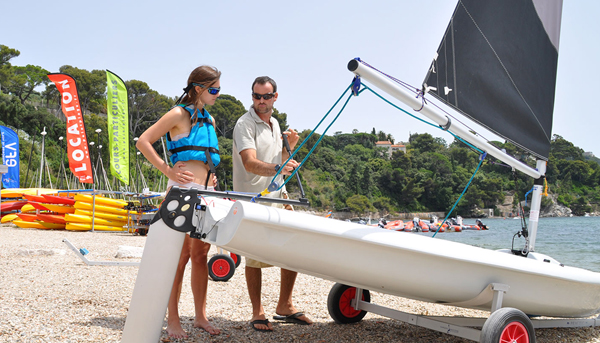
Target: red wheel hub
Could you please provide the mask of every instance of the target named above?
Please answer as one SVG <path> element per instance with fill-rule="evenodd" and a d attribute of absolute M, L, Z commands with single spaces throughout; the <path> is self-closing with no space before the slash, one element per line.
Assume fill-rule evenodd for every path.
<path fill-rule="evenodd" d="M 212 271 L 216 276 L 221 277 L 225 277 L 230 271 L 230 267 L 226 260 L 222 259 L 217 259 L 212 265 Z"/>
<path fill-rule="evenodd" d="M 528 333 L 526 327 L 522 323 L 518 322 L 510 322 L 504 329 L 501 334 L 500 339 L 500 343 L 529 343 L 529 338 Z"/>
<path fill-rule="evenodd" d="M 351 305 L 351 301 L 355 298 L 356 294 L 356 288 L 351 287 L 344 291 L 340 298 L 339 303 L 339 308 L 341 312 L 344 316 L 348 318 L 352 318 L 358 316 L 362 311 L 354 309 Z M 362 300 L 364 300 L 364 293 L 362 296 Z"/>

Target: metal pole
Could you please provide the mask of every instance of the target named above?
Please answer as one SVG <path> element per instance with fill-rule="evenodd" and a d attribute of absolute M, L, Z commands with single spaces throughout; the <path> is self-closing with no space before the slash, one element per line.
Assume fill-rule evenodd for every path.
<path fill-rule="evenodd" d="M 132 140 L 134 140 L 134 147 L 136 152 L 135 157 L 135 166 L 134 168 L 136 172 L 136 181 L 133 183 L 137 186 L 136 187 L 135 191 L 138 192 L 139 187 L 138 183 L 139 179 L 139 172 L 137 168 L 138 164 L 138 159 L 137 155 L 138 155 L 136 144 L 139 138 L 137 137 L 136 137 Z"/>
<path fill-rule="evenodd" d="M 354 58 L 347 64 L 350 71 L 373 84 L 382 90 L 416 110 L 433 121 L 437 124 L 454 133 L 463 139 L 476 146 L 503 162 L 528 175 L 536 179 L 540 177 L 542 173 L 526 165 L 522 162 L 503 152 L 480 137 L 472 134 L 467 128 L 452 122 L 445 114 L 440 113 L 434 108 L 426 103 L 424 104 L 422 100 L 390 79 L 386 77 L 377 71 L 363 64 Z"/>
<path fill-rule="evenodd" d="M 38 186 L 40 189 L 42 186 L 43 173 L 44 157 L 44 152 L 45 136 L 47 133 L 45 130 L 45 126 L 42 133 L 41 132 L 42 138 L 41 156 L 40 169 L 40 176 Z"/>

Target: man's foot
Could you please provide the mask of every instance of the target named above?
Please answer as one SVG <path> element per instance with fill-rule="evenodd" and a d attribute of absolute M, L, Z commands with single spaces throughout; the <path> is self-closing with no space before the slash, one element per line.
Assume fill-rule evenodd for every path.
<path fill-rule="evenodd" d="M 177 323 L 172 323 L 168 324 L 166 330 L 169 337 L 178 339 L 183 338 L 187 338 L 188 336 L 186 332 L 183 329 L 179 321 L 175 322 Z"/>
<path fill-rule="evenodd" d="M 264 315 L 255 318 L 254 317 L 250 323 L 251 327 L 258 331 L 272 331 L 273 329 L 272 324 L 266 319 Z"/>
<path fill-rule="evenodd" d="M 200 328 L 212 335 L 218 335 L 221 333 L 220 329 L 214 326 L 213 326 L 211 322 L 207 320 L 199 320 L 197 318 L 194 322 L 194 327 Z"/>
<path fill-rule="evenodd" d="M 273 319 L 277 320 L 281 320 L 290 323 L 302 325 L 309 325 L 313 323 L 309 318 L 304 315 L 304 313 L 297 311 L 297 312 L 289 314 L 280 314 L 279 312 L 275 312 L 279 315 L 273 317 Z"/>

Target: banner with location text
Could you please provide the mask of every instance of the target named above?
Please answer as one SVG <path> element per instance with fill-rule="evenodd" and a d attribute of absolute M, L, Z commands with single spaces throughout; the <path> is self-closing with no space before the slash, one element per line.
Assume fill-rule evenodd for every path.
<path fill-rule="evenodd" d="M 57 73 L 52 73 L 47 76 L 56 86 L 61 95 L 62 110 L 66 117 L 67 121 L 67 132 L 66 136 L 67 146 L 67 151 L 70 169 L 81 183 L 93 183 L 93 173 L 91 164 L 87 137 L 76 85 L 75 80 L 69 75 Z"/>
<path fill-rule="evenodd" d="M 107 104 L 108 126 L 110 161 L 110 167 L 112 175 L 116 177 L 127 185 L 129 185 L 129 133 L 128 96 L 126 87 L 123 81 L 120 77 L 106 69 L 107 77 Z"/>
<path fill-rule="evenodd" d="M 0 126 L 2 153 L 2 163 L 8 167 L 8 172 L 2 175 L 2 184 L 4 188 L 19 188 L 20 179 L 19 152 L 19 139 L 17 134 L 11 129 L 4 126 Z"/>

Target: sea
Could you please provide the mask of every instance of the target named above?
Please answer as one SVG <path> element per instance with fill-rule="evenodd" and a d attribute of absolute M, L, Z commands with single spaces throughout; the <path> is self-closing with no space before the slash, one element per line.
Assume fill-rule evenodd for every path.
<path fill-rule="evenodd" d="M 565 265 L 587 269 L 596 272 L 600 272 L 600 217 L 596 216 L 588 217 L 563 217 L 541 218 L 540 217 L 534 251 L 550 256 Z M 483 223 L 488 226 L 489 230 L 465 230 L 461 232 L 438 232 L 434 238 L 458 242 L 493 250 L 511 248 L 513 236 L 515 249 L 524 247 L 525 241 L 523 237 L 514 237 L 515 234 L 521 231 L 521 220 L 510 218 L 505 219 L 499 218 L 482 219 Z M 475 225 L 474 219 L 463 219 L 463 225 Z M 422 235 L 433 236 L 433 233 L 418 233 Z"/>

